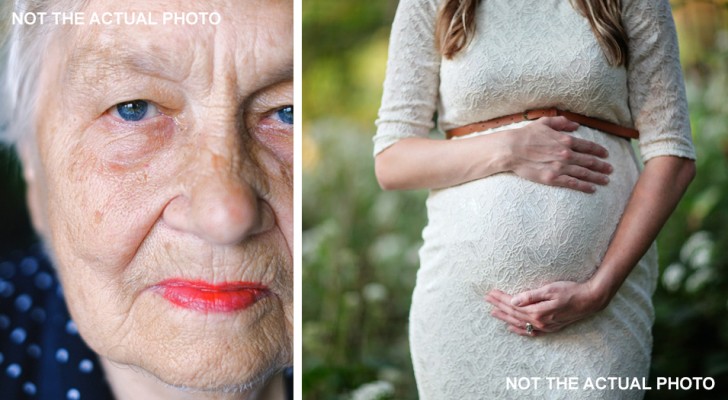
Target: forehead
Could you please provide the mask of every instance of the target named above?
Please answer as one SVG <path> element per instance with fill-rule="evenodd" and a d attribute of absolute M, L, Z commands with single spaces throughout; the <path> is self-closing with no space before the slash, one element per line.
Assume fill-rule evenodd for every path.
<path fill-rule="evenodd" d="M 87 22 L 93 13 L 99 16 L 106 14 L 112 23 L 76 25 L 70 29 L 66 42 L 67 52 L 66 73 L 70 81 L 83 81 L 92 83 L 123 70 L 129 70 L 180 82 L 192 78 L 199 83 L 211 84 L 214 79 L 221 76 L 234 79 L 239 86 L 269 84 L 292 76 L 292 5 L 290 0 L 271 1 L 259 0 L 218 0 L 199 2 L 167 0 L 151 2 L 144 0 L 128 0 L 124 1 L 96 0 L 90 1 L 83 11 Z M 196 14 L 197 23 L 176 23 L 168 19 L 170 15 L 182 16 Z M 209 16 L 203 19 L 202 14 L 215 12 L 220 16 L 218 24 L 213 24 Z"/>

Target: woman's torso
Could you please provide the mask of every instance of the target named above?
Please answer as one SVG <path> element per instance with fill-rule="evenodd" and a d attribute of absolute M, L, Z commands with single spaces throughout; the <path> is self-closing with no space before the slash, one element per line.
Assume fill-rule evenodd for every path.
<path fill-rule="evenodd" d="M 581 126 L 572 135 L 601 144 L 610 151 L 608 160 L 614 167 L 609 183 L 592 194 L 530 182 L 511 173 L 502 173 L 453 187 L 432 191 L 427 204 L 429 221 L 424 233 L 423 266 L 418 283 L 439 281 L 444 260 L 471 259 L 458 268 L 459 284 L 469 283 L 468 292 L 480 296 L 492 288 L 513 292 L 533 288 L 558 280 L 582 281 L 589 278 L 602 259 L 638 176 L 636 159 L 629 141 Z M 565 0 L 511 2 L 503 0 L 487 0 L 478 7 L 474 39 L 466 49 L 451 60 L 441 62 L 438 108 L 438 123 L 443 130 L 479 121 L 536 108 L 557 107 L 631 126 L 625 68 L 609 65 L 587 21 Z M 526 122 L 473 135 L 524 126 Z"/>
<path fill-rule="evenodd" d="M 451 60 L 443 59 L 440 66 L 440 76 L 438 106 L 438 123 L 443 130 L 536 108 L 555 107 L 611 121 L 626 126 L 633 125 L 628 104 L 627 74 L 624 67 L 614 67 L 609 65 L 586 19 L 566 0 L 530 0 L 526 1 L 488 0 L 482 1 L 476 12 L 476 31 L 469 46 Z"/>
<path fill-rule="evenodd" d="M 590 194 L 528 181 L 512 173 L 502 173 L 449 188 L 431 191 L 427 201 L 428 223 L 423 232 L 424 245 L 420 252 L 422 261 L 418 277 L 418 285 L 458 285 L 447 289 L 464 293 L 478 303 L 490 289 L 498 289 L 511 293 L 537 288 L 547 283 L 561 280 L 584 281 L 590 277 L 601 262 L 637 179 L 639 171 L 629 142 L 583 126 L 572 135 L 603 144 L 609 151 L 608 162 L 615 166 L 608 185 L 598 187 L 595 193 Z M 501 130 L 523 126 L 525 122 Z"/>

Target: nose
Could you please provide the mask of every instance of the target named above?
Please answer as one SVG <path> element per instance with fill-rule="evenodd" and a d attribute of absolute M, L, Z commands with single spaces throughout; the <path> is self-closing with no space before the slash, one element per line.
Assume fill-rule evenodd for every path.
<path fill-rule="evenodd" d="M 195 151 L 197 162 L 189 164 L 185 176 L 181 177 L 183 190 L 170 201 L 164 209 L 163 218 L 166 224 L 175 229 L 193 234 L 210 243 L 221 245 L 232 245 L 243 241 L 248 237 L 264 231 L 273 226 L 272 210 L 264 201 L 259 198 L 254 188 L 246 179 L 241 167 L 235 164 L 236 157 L 228 150 L 223 153 L 217 153 L 209 149 L 199 149 Z"/>

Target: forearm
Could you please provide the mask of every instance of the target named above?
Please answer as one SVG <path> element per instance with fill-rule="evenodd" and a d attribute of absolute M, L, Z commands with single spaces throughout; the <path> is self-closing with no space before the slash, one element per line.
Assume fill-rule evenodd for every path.
<path fill-rule="evenodd" d="M 605 306 L 616 293 L 633 268 L 645 254 L 678 203 L 695 173 L 695 161 L 676 157 L 657 157 L 648 161 L 636 185 L 602 263 L 590 281 L 595 293 Z"/>
<path fill-rule="evenodd" d="M 410 138 L 401 140 L 382 152 L 376 157 L 375 168 L 378 181 L 384 189 L 444 188 L 482 178 L 505 171 L 511 171 L 523 178 L 542 184 L 564 187 L 589 193 L 594 193 L 594 184 L 605 185 L 608 181 L 607 175 L 612 171 L 611 165 L 601 160 L 609 155 L 605 147 L 567 134 L 580 126 L 564 117 L 543 117 L 525 126 L 460 140 L 433 140 L 422 138 Z"/>
<path fill-rule="evenodd" d="M 485 177 L 504 171 L 506 154 L 503 131 L 498 133 L 459 140 L 437 140 L 422 138 L 410 138 L 401 140 L 377 155 L 375 162 L 375 170 L 380 186 L 386 190 L 431 189 L 447 187 Z"/>

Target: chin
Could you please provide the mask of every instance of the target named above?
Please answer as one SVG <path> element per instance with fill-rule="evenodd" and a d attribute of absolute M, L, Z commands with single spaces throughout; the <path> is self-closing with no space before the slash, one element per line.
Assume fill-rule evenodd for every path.
<path fill-rule="evenodd" d="M 277 346 L 277 350 L 272 350 L 270 344 L 257 341 L 237 350 L 230 349 L 226 344 L 221 343 L 216 347 L 214 341 L 200 348 L 190 349 L 165 357 L 165 362 L 160 364 L 152 363 L 146 369 L 163 382 L 171 386 L 187 390 L 232 392 L 248 390 L 259 386 L 275 374 L 290 364 L 290 352 L 282 346 Z"/>
<path fill-rule="evenodd" d="M 162 382 L 166 385 L 181 391 L 192 392 L 241 393 L 259 388 L 273 376 L 285 367 L 281 365 L 271 366 L 268 368 L 258 368 L 254 371 L 245 371 L 244 368 L 238 371 L 232 370 L 228 367 L 223 365 L 219 365 L 215 371 L 214 367 L 201 374 L 190 371 L 185 371 L 180 374 L 179 371 L 171 373 L 167 372 L 160 376 L 152 374 L 154 378 Z"/>
<path fill-rule="evenodd" d="M 274 301 L 274 296 L 259 308 L 232 315 L 213 314 L 206 317 L 194 312 L 163 307 L 163 311 L 137 319 L 132 313 L 126 322 L 137 320 L 118 330 L 113 340 L 107 335 L 87 337 L 87 342 L 95 351 L 121 368 L 127 367 L 177 389 L 188 391 L 215 392 L 242 392 L 259 387 L 272 376 L 292 364 L 290 320 L 284 307 Z M 155 304 L 155 311 L 160 311 L 159 304 Z"/>

